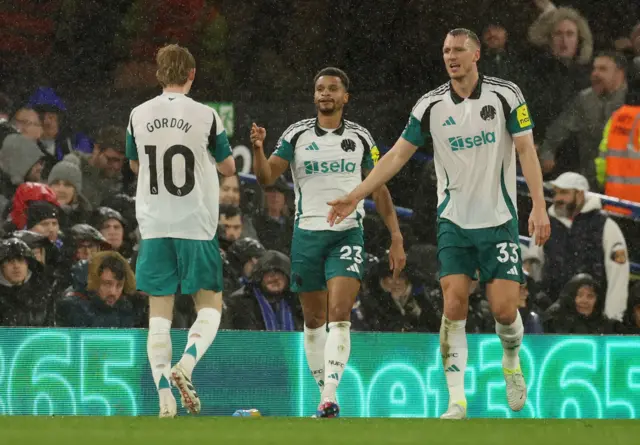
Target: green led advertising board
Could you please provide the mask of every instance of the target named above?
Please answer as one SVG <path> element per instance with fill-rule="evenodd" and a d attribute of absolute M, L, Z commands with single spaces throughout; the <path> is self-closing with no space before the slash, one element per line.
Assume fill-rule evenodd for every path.
<path fill-rule="evenodd" d="M 124 416 L 157 415 L 158 403 L 147 360 L 146 345 L 147 332 L 143 330 L 116 330 L 0 328 L 0 415 L 120 415 Z M 501 369 L 501 346 L 495 335 L 470 335 L 469 339 L 470 357 L 466 378 L 470 417 L 581 418 L 637 418 L 640 414 L 640 337 L 527 336 L 521 352 L 522 363 L 529 389 L 528 403 L 520 413 L 512 413 L 507 406 Z M 279 333 L 226 331 L 219 333 L 214 344 L 194 372 L 194 382 L 202 399 L 204 415 L 231 415 L 237 408 L 258 408 L 266 416 L 310 416 L 319 401 L 319 392 L 306 366 L 301 333 Z M 352 417 L 437 417 L 447 405 L 447 391 L 439 353 L 439 340 L 436 334 L 401 334 L 353 333 L 352 354 L 338 392 L 342 415 Z M 186 341 L 186 330 L 172 332 L 174 361 L 181 355 Z"/>

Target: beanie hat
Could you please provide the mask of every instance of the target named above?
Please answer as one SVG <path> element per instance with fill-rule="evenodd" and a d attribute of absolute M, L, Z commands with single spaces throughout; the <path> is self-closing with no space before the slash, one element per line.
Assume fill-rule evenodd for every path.
<path fill-rule="evenodd" d="M 77 193 L 81 193 L 82 189 L 82 173 L 80 169 L 80 159 L 73 155 L 66 155 L 62 160 L 55 165 L 53 167 L 49 174 L 48 180 L 48 184 L 51 185 L 56 182 L 61 180 L 71 183 L 75 189 Z"/>
<path fill-rule="evenodd" d="M 42 221 L 48 219 L 58 219 L 60 215 L 60 208 L 47 201 L 33 201 L 29 203 L 27 210 L 27 228 L 29 229 L 40 223 Z"/>

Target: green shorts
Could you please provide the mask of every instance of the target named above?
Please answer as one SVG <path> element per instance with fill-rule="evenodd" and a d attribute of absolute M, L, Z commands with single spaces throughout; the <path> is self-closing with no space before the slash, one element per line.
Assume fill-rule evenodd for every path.
<path fill-rule="evenodd" d="M 292 276 L 291 290 L 295 292 L 309 292 L 327 289 L 326 283 L 332 278 L 339 276 L 356 278 L 361 281 L 364 268 L 364 236 L 362 228 L 354 228 L 343 231 L 314 231 L 301 229 L 297 227 L 294 230 L 291 250 Z"/>
<path fill-rule="evenodd" d="M 478 269 L 480 273 L 479 279 L 483 283 L 489 282 L 495 279 L 502 279 L 523 282 L 522 262 L 520 252 L 518 224 L 515 218 L 499 226 L 479 229 L 464 229 L 446 219 L 439 219 L 437 232 L 438 258 L 440 269 L 440 277 L 457 274 L 464 274 L 476 280 Z"/>
<path fill-rule="evenodd" d="M 136 280 L 138 289 L 152 296 L 162 296 L 173 295 L 179 290 L 184 294 L 192 294 L 201 289 L 219 292 L 223 291 L 223 279 L 222 262 L 217 237 L 209 241 L 171 238 L 141 239 L 136 267 Z"/>

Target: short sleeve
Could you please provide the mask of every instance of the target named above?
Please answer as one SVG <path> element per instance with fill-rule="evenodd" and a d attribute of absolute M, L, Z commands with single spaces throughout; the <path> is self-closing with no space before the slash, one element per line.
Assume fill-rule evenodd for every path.
<path fill-rule="evenodd" d="M 223 161 L 228 157 L 232 155 L 230 144 L 222 122 L 216 111 L 212 109 L 213 115 L 213 119 L 208 138 L 208 149 L 210 153 L 218 164 Z"/>
<path fill-rule="evenodd" d="M 136 161 L 138 158 L 138 153 L 133 130 L 133 126 L 132 122 L 133 118 L 133 113 L 132 113 L 129 120 L 129 124 L 127 128 L 126 135 L 125 156 L 126 154 L 127 159 Z"/>
<path fill-rule="evenodd" d="M 273 155 L 277 156 L 289 162 L 292 162 L 294 158 L 294 148 L 289 140 L 287 140 L 287 136 L 286 131 L 279 140 L 273 153 Z"/>
<path fill-rule="evenodd" d="M 431 93 L 429 93 L 418 100 L 418 101 L 411 111 L 408 122 L 402 134 L 402 137 L 416 147 L 423 147 L 431 137 L 429 129 L 430 110 L 438 101 L 433 102 Z"/>
<path fill-rule="evenodd" d="M 372 170 L 377 162 L 380 156 L 379 150 L 370 132 L 366 128 L 358 126 L 355 132 L 363 145 L 363 155 L 361 164 L 361 168 L 368 170 Z"/>
<path fill-rule="evenodd" d="M 424 146 L 426 142 L 426 138 L 422 131 L 421 122 L 412 114 L 411 114 L 408 122 L 402 134 L 402 137 L 413 145 L 419 147 Z"/>
<path fill-rule="evenodd" d="M 511 110 L 506 123 L 508 132 L 512 135 L 516 135 L 520 133 L 529 133 L 534 127 L 534 123 L 523 95 L 519 87 L 511 82 L 507 82 L 507 90 L 509 93 L 506 98 Z"/>

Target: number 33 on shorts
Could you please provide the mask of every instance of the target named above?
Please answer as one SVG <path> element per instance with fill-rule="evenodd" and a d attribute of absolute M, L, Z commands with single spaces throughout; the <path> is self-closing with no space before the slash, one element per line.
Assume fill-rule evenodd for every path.
<path fill-rule="evenodd" d="M 522 281 L 522 272 L 519 251 L 519 245 L 513 242 L 502 242 L 496 244 L 497 253 L 496 258 L 498 262 L 493 276 L 497 278 Z"/>
<path fill-rule="evenodd" d="M 500 263 L 505 263 L 510 260 L 511 263 L 517 264 L 519 259 L 518 248 L 519 247 L 517 244 L 513 243 L 502 242 L 497 244 L 496 247 L 499 251 L 497 258 Z"/>

